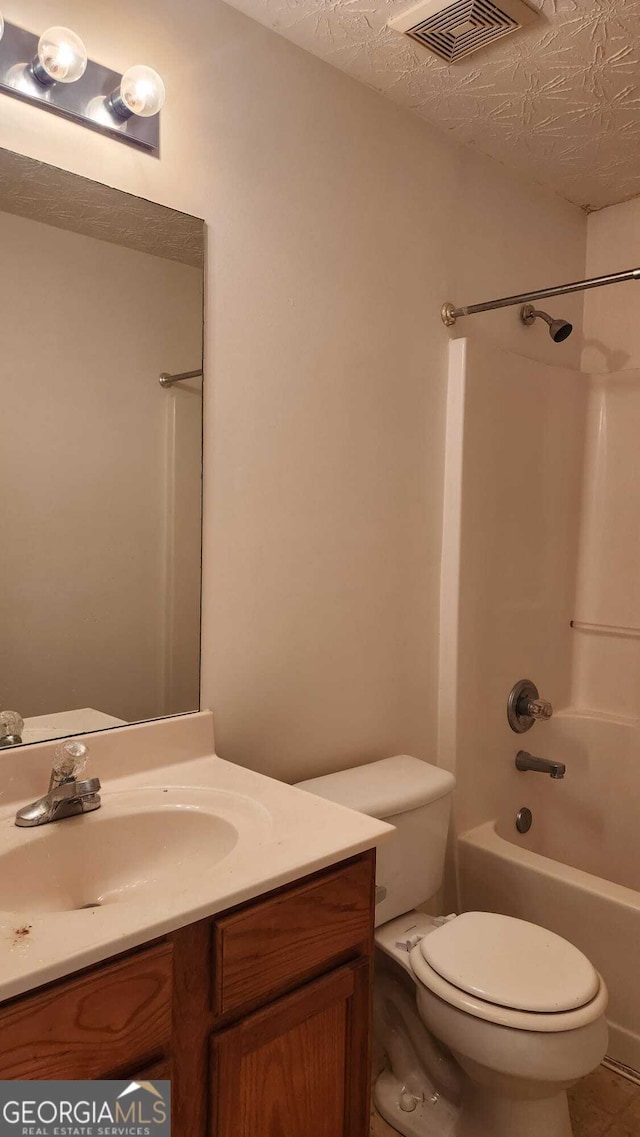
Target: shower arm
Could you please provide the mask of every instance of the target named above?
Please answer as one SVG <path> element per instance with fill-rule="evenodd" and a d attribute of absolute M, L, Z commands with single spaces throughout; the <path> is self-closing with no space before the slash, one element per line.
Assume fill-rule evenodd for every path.
<path fill-rule="evenodd" d="M 445 326 L 453 326 L 459 317 L 481 313 L 496 309 L 524 304 L 586 290 L 633 280 L 640 281 L 640 267 L 634 269 L 540 290 L 468 306 L 458 308 L 451 302 L 444 303 L 441 310 L 441 317 Z"/>

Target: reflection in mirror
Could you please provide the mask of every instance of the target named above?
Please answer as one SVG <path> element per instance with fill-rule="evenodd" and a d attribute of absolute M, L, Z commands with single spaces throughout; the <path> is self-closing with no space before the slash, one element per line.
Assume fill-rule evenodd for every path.
<path fill-rule="evenodd" d="M 0 358 L 3 418 L 0 470 L 2 517 L 0 569 L 0 745 L 34 742 L 199 708 L 202 414 L 203 222 L 0 149 L 0 212 L 2 352 Z M 158 383 L 161 372 L 197 374 L 168 388 Z"/>

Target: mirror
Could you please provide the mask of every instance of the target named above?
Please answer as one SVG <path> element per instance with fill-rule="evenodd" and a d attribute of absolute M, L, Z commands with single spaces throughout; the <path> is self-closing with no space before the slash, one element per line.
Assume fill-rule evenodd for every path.
<path fill-rule="evenodd" d="M 204 222 L 15 154 L 0 150 L 0 244 L 3 264 L 0 285 L 2 424 L 0 448 L 1 523 L 0 550 L 0 732 L 2 745 L 35 742 L 198 709 L 199 703 Z M 163 388 L 160 373 L 196 375 Z M 19 736 L 7 711 L 17 712 L 25 724 Z"/>

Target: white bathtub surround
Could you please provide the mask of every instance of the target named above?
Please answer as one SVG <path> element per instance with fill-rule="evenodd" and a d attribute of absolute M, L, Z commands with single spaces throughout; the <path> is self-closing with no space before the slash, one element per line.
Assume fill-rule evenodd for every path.
<path fill-rule="evenodd" d="M 582 374 L 563 366 L 540 363 L 498 348 L 475 335 L 451 345 L 447 413 L 445 516 L 442 565 L 439 716 L 439 763 L 456 773 L 455 822 L 458 833 L 500 814 L 529 781 L 543 776 L 518 774 L 512 763 L 521 746 L 545 757 L 554 757 L 543 749 L 547 723 L 538 724 L 525 736 L 516 735 L 507 724 L 507 695 L 518 680 L 529 677 L 556 709 L 569 703 L 575 580 L 577 567 L 586 405 L 585 383 Z"/>
<path fill-rule="evenodd" d="M 102 779 L 102 806 L 98 811 L 31 829 L 14 827 L 15 810 L 46 791 L 56 743 L 20 747 L 2 755 L 0 774 L 0 1000 L 7 999 L 245 901 L 371 847 L 392 831 L 390 826 L 218 758 L 214 753 L 212 716 L 206 712 L 104 732 L 84 738 L 91 754 L 85 775 Z"/>
<path fill-rule="evenodd" d="M 574 609 L 572 680 L 572 705 L 599 714 L 635 720 L 640 733 L 638 689 L 640 685 L 640 577 L 637 569 L 640 550 L 640 480 L 637 475 L 637 443 L 640 427 L 640 369 L 616 370 L 613 366 L 606 374 L 595 372 L 586 380 L 587 418 L 579 568 Z M 638 291 L 632 288 L 631 305 L 623 301 L 623 311 L 632 330 L 636 330 Z M 622 351 L 618 357 L 621 362 L 628 357 Z M 592 352 L 584 352 L 587 358 L 594 357 Z"/>
<path fill-rule="evenodd" d="M 441 613 L 440 762 L 456 772 L 457 883 L 460 908 L 492 910 L 531 920 L 571 940 L 591 959 L 609 986 L 610 1056 L 640 1070 L 640 979 L 636 963 L 640 938 L 640 872 L 638 868 L 637 782 L 640 739 L 640 635 L 617 633 L 612 625 L 640 626 L 640 593 L 635 572 L 640 515 L 634 443 L 640 426 L 638 371 L 597 378 L 502 352 L 476 338 L 452 345 L 448 397 L 446 497 Z M 554 707 L 554 717 L 521 736 L 509 730 L 505 701 L 514 682 L 530 677 Z M 523 747 L 535 755 L 567 764 L 563 781 L 514 769 L 515 753 Z M 515 816 L 524 805 L 533 811 L 533 826 L 526 836 L 516 833 Z M 572 619 L 611 628 L 571 628 Z"/>

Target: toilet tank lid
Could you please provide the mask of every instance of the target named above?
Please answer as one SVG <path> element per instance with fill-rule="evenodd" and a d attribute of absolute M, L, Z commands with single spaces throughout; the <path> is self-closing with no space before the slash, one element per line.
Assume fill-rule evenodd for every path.
<path fill-rule="evenodd" d="M 456 781 L 450 772 L 408 755 L 398 755 L 389 758 L 302 782 L 296 784 L 300 788 L 378 819 L 385 819 L 431 803 L 451 793 Z"/>

